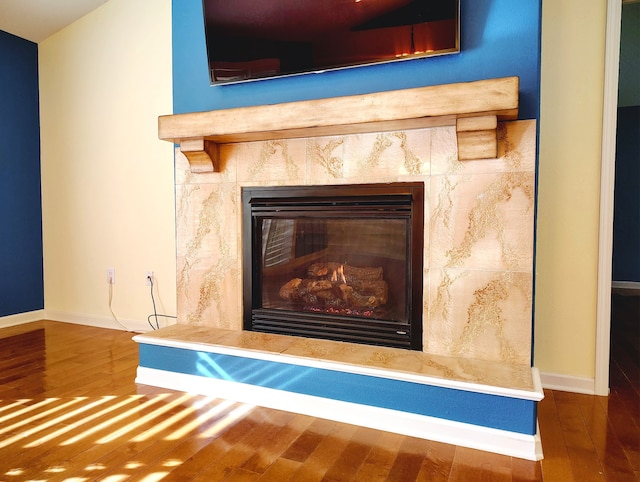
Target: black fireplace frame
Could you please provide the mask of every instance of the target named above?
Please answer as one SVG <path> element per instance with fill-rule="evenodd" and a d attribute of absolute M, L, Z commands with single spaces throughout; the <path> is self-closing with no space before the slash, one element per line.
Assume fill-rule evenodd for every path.
<path fill-rule="evenodd" d="M 242 187 L 243 313 L 243 330 L 334 340 L 422 351 L 423 273 L 424 241 L 424 184 L 420 182 L 400 182 L 396 183 L 343 185 Z M 363 215 L 407 219 L 411 227 L 407 250 L 410 258 L 407 268 L 407 323 L 381 320 L 370 320 L 359 317 L 341 316 L 261 308 L 260 236 L 254 235 L 259 217 L 287 217 L 303 212 L 306 217 L 326 217 L 329 212 L 332 217 L 362 217 Z"/>

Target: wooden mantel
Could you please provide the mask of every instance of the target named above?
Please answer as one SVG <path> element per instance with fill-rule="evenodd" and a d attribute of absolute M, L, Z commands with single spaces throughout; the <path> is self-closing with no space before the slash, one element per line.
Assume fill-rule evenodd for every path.
<path fill-rule="evenodd" d="M 218 169 L 218 145 L 228 143 L 390 131 L 442 126 L 456 126 L 459 160 L 495 158 L 497 154 L 496 122 L 517 119 L 519 83 L 518 77 L 501 78 L 358 95 L 258 106 L 163 116 L 159 116 L 159 138 L 179 144 L 181 150 L 189 160 L 192 172 L 210 172 Z"/>

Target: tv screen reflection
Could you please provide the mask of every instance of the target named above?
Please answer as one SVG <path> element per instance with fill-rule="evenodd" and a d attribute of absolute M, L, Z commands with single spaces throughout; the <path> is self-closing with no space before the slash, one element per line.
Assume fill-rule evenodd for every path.
<path fill-rule="evenodd" d="M 366 64 L 399 61 L 459 52 L 459 0 L 268 0 L 203 0 L 209 67 L 212 83 L 237 82 L 350 67 Z"/>

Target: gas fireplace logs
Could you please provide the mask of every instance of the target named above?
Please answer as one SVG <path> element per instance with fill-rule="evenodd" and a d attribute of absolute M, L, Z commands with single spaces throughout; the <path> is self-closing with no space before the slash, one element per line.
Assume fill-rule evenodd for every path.
<path fill-rule="evenodd" d="M 307 278 L 293 278 L 281 287 L 279 294 L 282 299 L 297 302 L 302 302 L 320 308 L 363 309 L 371 309 L 386 304 L 388 299 L 388 284 L 383 280 L 383 267 L 356 267 L 334 262 L 312 264 L 307 271 Z"/>

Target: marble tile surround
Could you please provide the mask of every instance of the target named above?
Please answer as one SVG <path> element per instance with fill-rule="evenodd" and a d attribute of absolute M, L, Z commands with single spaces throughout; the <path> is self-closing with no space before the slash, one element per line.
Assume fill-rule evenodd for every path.
<path fill-rule="evenodd" d="M 242 186 L 344 184 L 420 181 L 425 183 L 425 224 L 423 336 L 425 353 L 433 355 L 530 366 L 531 356 L 532 295 L 536 121 L 516 121 L 499 124 L 499 154 L 497 159 L 457 161 L 455 126 L 394 132 L 229 144 L 221 146 L 221 173 L 191 173 L 187 159 L 176 149 L 176 199 L 178 324 L 242 331 L 241 207 L 240 192 Z"/>

